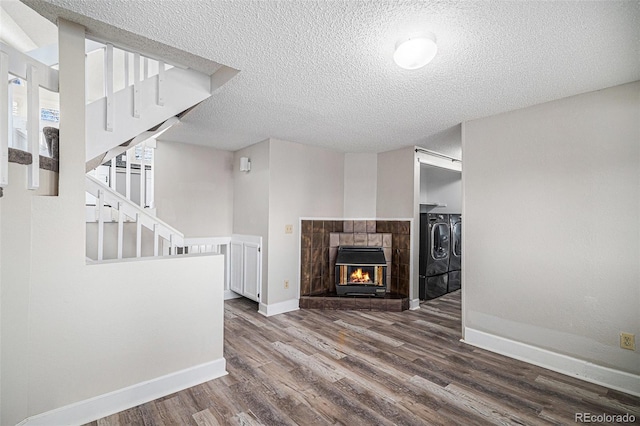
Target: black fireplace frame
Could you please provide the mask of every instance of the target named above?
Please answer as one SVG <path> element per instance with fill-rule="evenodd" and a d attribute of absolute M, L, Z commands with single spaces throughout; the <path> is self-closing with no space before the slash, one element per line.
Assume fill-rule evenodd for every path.
<path fill-rule="evenodd" d="M 343 246 L 339 246 L 335 266 L 335 279 L 336 291 L 339 296 L 367 296 L 384 297 L 387 289 L 386 277 L 387 273 L 387 264 L 382 247 Z M 352 268 L 355 267 L 373 268 L 375 276 L 379 277 L 379 281 L 372 283 L 357 283 L 351 282 L 341 283 L 341 278 L 345 273 L 345 268 Z"/>

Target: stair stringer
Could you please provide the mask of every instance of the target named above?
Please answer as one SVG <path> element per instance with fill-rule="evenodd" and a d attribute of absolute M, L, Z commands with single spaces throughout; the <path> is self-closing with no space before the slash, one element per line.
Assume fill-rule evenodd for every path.
<path fill-rule="evenodd" d="M 174 116 L 154 128 L 140 134 L 134 138 L 119 145 L 111 149 L 102 155 L 100 155 L 91 160 L 86 163 L 86 172 L 88 172 L 107 162 L 141 143 L 157 136 L 161 134 L 169 128 L 180 121 L 180 118 Z"/>
<path fill-rule="evenodd" d="M 164 106 L 157 105 L 157 96 L 158 76 L 153 76 L 138 83 L 139 97 L 139 118 L 133 117 L 133 109 L 134 87 L 130 86 L 113 94 L 114 115 L 113 124 L 113 131 L 106 131 L 106 98 L 101 98 L 87 105 L 86 112 L 86 161 L 89 162 L 97 157 L 102 156 L 111 149 L 131 140 L 140 134 L 177 115 L 211 96 L 211 76 L 196 71 L 174 67 L 164 72 L 163 90 Z"/>

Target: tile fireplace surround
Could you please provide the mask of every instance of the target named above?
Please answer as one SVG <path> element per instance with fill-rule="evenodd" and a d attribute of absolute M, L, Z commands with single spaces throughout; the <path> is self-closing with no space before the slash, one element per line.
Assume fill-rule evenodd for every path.
<path fill-rule="evenodd" d="M 301 238 L 300 309 L 342 309 L 399 311 L 408 309 L 409 301 L 409 267 L 411 256 L 410 238 L 411 222 L 407 220 L 301 220 Z M 374 246 L 383 247 L 387 264 L 387 294 L 385 298 L 379 297 L 354 296 L 338 297 L 335 288 L 335 261 L 339 245 L 362 246 Z"/>

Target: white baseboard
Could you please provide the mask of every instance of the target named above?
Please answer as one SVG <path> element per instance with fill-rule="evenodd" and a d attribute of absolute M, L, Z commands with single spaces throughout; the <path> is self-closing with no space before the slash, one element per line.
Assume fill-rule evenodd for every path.
<path fill-rule="evenodd" d="M 410 299 L 409 308 L 411 310 L 416 310 L 420 308 L 420 300 L 418 299 Z"/>
<path fill-rule="evenodd" d="M 230 290 L 225 290 L 224 293 L 224 300 L 227 300 L 239 298 L 243 297 L 241 295 Z"/>
<path fill-rule="evenodd" d="M 484 349 L 567 375 L 640 397 L 640 376 L 633 374 L 613 369 L 530 345 L 469 328 L 465 326 L 463 342 Z"/>
<path fill-rule="evenodd" d="M 223 357 L 211 362 L 199 365 L 105 394 L 72 404 L 28 418 L 19 423 L 18 426 L 62 425 L 81 425 L 122 411 L 153 400 L 208 381 L 226 375 L 226 361 Z"/>
<path fill-rule="evenodd" d="M 299 299 L 292 299 L 290 300 L 267 305 L 267 304 L 262 303 L 259 304 L 259 313 L 267 317 L 283 313 L 288 312 L 294 311 L 299 309 Z"/>

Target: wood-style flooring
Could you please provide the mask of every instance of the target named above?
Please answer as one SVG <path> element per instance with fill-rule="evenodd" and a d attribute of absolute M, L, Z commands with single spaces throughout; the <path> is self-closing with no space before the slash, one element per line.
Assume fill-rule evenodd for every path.
<path fill-rule="evenodd" d="M 392 312 L 302 310 L 267 318 L 257 313 L 257 305 L 243 298 L 225 302 L 225 355 L 228 375 L 91 423 L 91 425 L 331 425 L 472 425 L 495 424 L 518 425 L 575 424 L 575 413 L 608 414 L 634 414 L 636 423 L 640 423 L 640 398 L 582 381 L 470 346 L 460 342 L 460 294 L 455 292 L 436 300 L 424 302 L 417 311 Z"/>

